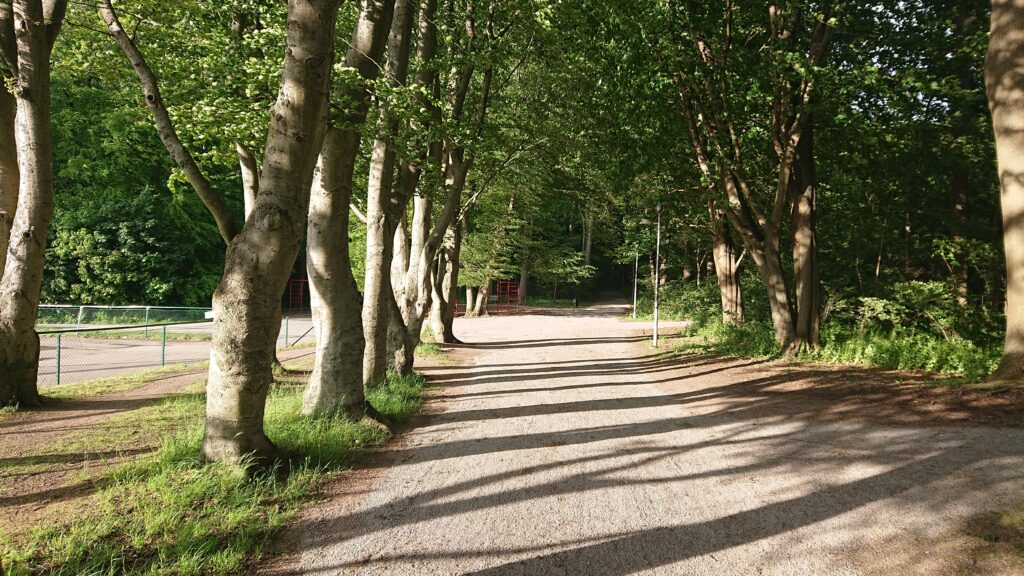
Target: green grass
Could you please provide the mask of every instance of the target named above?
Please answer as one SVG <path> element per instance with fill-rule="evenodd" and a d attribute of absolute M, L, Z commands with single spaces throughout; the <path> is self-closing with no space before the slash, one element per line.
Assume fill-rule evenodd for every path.
<path fill-rule="evenodd" d="M 415 354 L 420 357 L 429 358 L 444 358 L 444 353 L 436 343 L 432 342 L 421 342 L 416 346 Z"/>
<path fill-rule="evenodd" d="M 46 399 L 65 400 L 131 390 L 139 387 L 157 378 L 173 376 L 203 369 L 208 365 L 208 361 L 201 361 L 193 363 L 173 365 L 159 368 L 135 372 L 128 374 L 75 383 L 42 389 L 41 391 Z"/>
<path fill-rule="evenodd" d="M 961 383 L 982 380 L 996 368 L 1001 351 L 994 347 L 982 347 L 964 339 L 948 339 L 928 334 L 876 330 L 861 333 L 856 330 L 840 327 L 825 330 L 821 337 L 821 346 L 813 352 L 802 354 L 796 359 L 828 363 L 847 364 L 919 371 L 962 377 Z M 719 319 L 712 319 L 693 326 L 680 346 L 688 350 L 729 356 L 763 358 L 776 355 L 779 348 L 770 325 L 765 323 L 748 322 L 738 326 L 726 325 Z"/>
<path fill-rule="evenodd" d="M 202 466 L 197 457 L 202 435 L 203 394 L 182 394 L 167 401 L 175 405 L 177 429 L 167 434 L 156 453 L 108 473 L 109 485 L 98 492 L 93 506 L 64 526 L 39 526 L 17 542 L 0 536 L 0 561 L 6 574 L 149 574 L 216 575 L 244 573 L 259 557 L 269 539 L 319 487 L 330 472 L 349 467 L 362 452 L 385 442 L 388 435 L 377 426 L 336 417 L 301 417 L 302 385 L 283 384 L 275 386 L 268 399 L 265 426 L 268 435 L 291 459 L 287 469 L 253 476 L 240 466 L 221 463 Z M 386 386 L 367 394 L 371 404 L 394 421 L 400 421 L 422 408 L 423 377 L 390 378 Z M 138 425 L 145 425 L 161 411 L 139 415 Z"/>
<path fill-rule="evenodd" d="M 207 360 L 189 364 L 180 364 L 154 369 L 135 372 L 128 374 L 40 389 L 44 402 L 56 402 L 131 390 L 138 388 L 155 379 L 163 377 L 170 377 L 203 369 L 209 364 Z M 0 420 L 4 419 L 17 414 L 17 407 L 5 407 L 0 409 Z"/>

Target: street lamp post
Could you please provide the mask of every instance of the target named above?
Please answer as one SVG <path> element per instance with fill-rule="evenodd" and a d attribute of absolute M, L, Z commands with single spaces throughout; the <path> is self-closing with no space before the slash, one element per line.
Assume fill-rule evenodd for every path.
<path fill-rule="evenodd" d="M 632 314 L 632 318 L 636 320 L 637 314 L 637 299 L 638 277 L 638 267 L 639 253 L 638 249 L 635 249 L 634 281 L 633 299 Z"/>
<path fill-rule="evenodd" d="M 655 259 L 654 306 L 654 322 L 652 344 L 654 348 L 658 348 L 659 310 L 660 274 L 660 247 L 661 225 L 661 205 L 659 201 L 656 208 L 657 214 L 657 223 Z"/>

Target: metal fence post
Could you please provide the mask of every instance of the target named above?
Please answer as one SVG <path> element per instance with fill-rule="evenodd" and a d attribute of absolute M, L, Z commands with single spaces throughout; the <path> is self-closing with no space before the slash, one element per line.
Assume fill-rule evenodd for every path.
<path fill-rule="evenodd" d="M 62 336 L 59 332 L 56 336 L 56 356 L 55 360 L 56 364 L 56 384 L 60 386 L 61 374 L 61 336 Z"/>
<path fill-rule="evenodd" d="M 144 337 L 148 339 L 148 324 L 150 311 L 150 307 L 146 306 L 145 310 L 144 327 L 145 325 L 144 332 Z"/>
<path fill-rule="evenodd" d="M 166 339 L 167 331 L 167 327 L 166 325 L 162 328 L 161 351 L 161 367 L 165 366 Z"/>
<path fill-rule="evenodd" d="M 284 347 L 286 348 L 288 347 L 289 337 L 289 316 L 285 316 L 285 326 Z"/>
<path fill-rule="evenodd" d="M 80 329 L 84 308 L 84 306 L 79 306 L 79 310 L 77 318 L 76 329 Z"/>

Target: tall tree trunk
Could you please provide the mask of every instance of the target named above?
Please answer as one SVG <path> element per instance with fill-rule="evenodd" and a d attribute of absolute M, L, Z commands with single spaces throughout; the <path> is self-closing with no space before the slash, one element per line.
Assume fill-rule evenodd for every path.
<path fill-rule="evenodd" d="M 420 340 L 423 322 L 430 305 L 431 290 L 430 285 L 432 276 L 430 271 L 435 249 L 428 245 L 431 235 L 432 204 L 430 191 L 421 189 L 423 166 L 441 167 L 443 155 L 443 143 L 433 138 L 425 147 L 418 162 L 407 162 L 402 166 L 399 179 L 400 185 L 406 198 L 413 197 L 414 206 L 409 243 L 409 260 L 401 288 L 401 298 L 398 302 L 406 330 L 406 345 L 400 373 L 407 374 L 413 370 L 415 348 Z M 436 27 L 435 16 L 438 0 L 423 0 L 420 4 L 418 27 L 417 60 L 421 63 L 416 75 L 417 98 L 421 106 L 430 111 L 428 124 L 422 132 L 429 132 L 430 126 L 438 126 L 441 121 L 441 111 L 437 103 L 440 99 L 436 68 L 432 64 L 436 51 Z M 425 96 L 429 90 L 433 98 Z"/>
<path fill-rule="evenodd" d="M 323 141 L 334 49 L 334 36 L 339 0 L 289 0 L 287 45 L 279 94 L 271 115 L 260 186 L 253 212 L 228 250 L 223 278 L 214 295 L 214 331 L 207 388 L 206 425 L 201 454 L 208 461 L 226 460 L 239 461 L 251 454 L 258 460 L 275 455 L 276 450 L 262 428 L 267 391 L 273 379 L 270 341 L 275 340 L 274 315 L 298 252 L 307 215 L 314 170 Z"/>
<path fill-rule="evenodd" d="M 710 209 L 714 238 L 712 251 L 720 294 L 723 322 L 727 324 L 738 324 L 743 322 L 744 314 L 742 291 L 739 279 L 739 256 L 731 236 L 728 223 L 718 209 L 712 204 Z"/>
<path fill-rule="evenodd" d="M 753 244 L 747 243 L 747 249 L 759 270 L 767 293 L 776 340 L 780 345 L 780 352 L 785 355 L 792 355 L 799 351 L 800 345 L 796 338 L 794 319 L 789 298 L 788 287 L 779 249 L 779 232 L 768 230 L 764 242 Z"/>
<path fill-rule="evenodd" d="M 386 349 L 388 366 L 390 370 L 398 374 L 406 374 L 411 373 L 412 366 L 407 364 L 408 358 L 414 356 L 416 346 L 419 340 L 413 341 L 409 334 L 401 309 L 395 297 L 388 297 L 386 303 L 387 307 L 388 321 L 386 336 Z"/>
<path fill-rule="evenodd" d="M 15 123 L 17 104 L 15 98 L 8 90 L 2 81 L 0 81 L 0 277 L 5 266 L 10 233 L 16 212 L 18 200 L 19 178 Z"/>
<path fill-rule="evenodd" d="M 694 278 L 694 267 L 693 263 L 694 259 L 691 242 L 687 239 L 682 240 L 682 279 L 684 282 L 688 282 Z"/>
<path fill-rule="evenodd" d="M 791 224 L 793 239 L 793 248 L 795 301 L 797 314 L 795 332 L 796 341 L 810 349 L 815 349 L 819 344 L 821 299 L 820 279 L 816 240 L 816 214 L 817 186 L 813 139 L 813 122 L 809 116 L 799 144 L 792 179 L 793 190 Z"/>
<path fill-rule="evenodd" d="M 1019 384 L 1024 378 L 1024 12 L 1016 0 L 994 0 L 992 4 L 990 41 L 985 66 L 986 87 L 994 131 L 1001 191 L 1000 195 L 1006 265 L 1006 330 L 1003 354 L 998 368 L 992 376 L 993 380 Z"/>
<path fill-rule="evenodd" d="M 395 170 L 396 156 L 392 141 L 398 131 L 398 117 L 391 111 L 387 102 L 382 100 L 380 104 L 379 136 L 374 142 L 368 180 L 366 250 L 363 313 L 363 323 L 366 346 L 364 352 L 363 374 L 365 386 L 372 387 L 383 386 L 387 369 L 388 324 L 390 316 L 388 299 L 394 299 L 390 270 L 395 229 L 391 225 L 391 205 Z M 388 44 L 387 75 L 394 87 L 404 86 L 407 76 L 410 40 L 414 11 L 411 0 L 396 0 Z"/>
<path fill-rule="evenodd" d="M 959 306 L 968 305 L 969 288 L 968 283 L 969 277 L 968 256 L 966 244 L 967 236 L 967 213 L 971 190 L 970 165 L 968 155 L 962 148 L 961 141 L 976 122 L 977 112 L 973 101 L 960 98 L 952 100 L 954 107 L 950 116 L 952 121 L 951 133 L 954 143 L 950 160 L 951 164 L 949 189 L 950 215 L 950 233 L 956 250 L 955 259 L 951 267 L 953 285 Z M 978 19 L 977 6 L 955 7 L 953 34 L 962 38 L 970 34 Z M 973 59 L 963 54 L 956 54 L 958 87 L 966 93 L 972 92 L 975 88 L 973 79 L 976 64 Z"/>
<path fill-rule="evenodd" d="M 435 342 L 444 343 L 444 328 L 443 309 L 447 304 L 445 299 L 448 293 L 445 283 L 450 280 L 450 273 L 447 242 L 438 252 L 433 265 L 431 287 L 432 295 L 429 314 L 429 326 Z"/>
<path fill-rule="evenodd" d="M 244 202 L 243 215 L 243 221 L 248 218 L 252 211 L 259 188 L 259 164 L 255 155 L 241 142 L 236 142 L 236 152 L 239 158 L 240 170 L 243 187 L 243 198 Z"/>
<path fill-rule="evenodd" d="M 430 260 L 424 262 L 422 256 L 427 250 L 427 243 L 430 232 L 430 222 L 432 203 L 428 195 L 416 194 L 414 201 L 413 221 L 410 246 L 410 264 L 406 275 L 403 299 L 399 304 L 406 327 L 406 339 L 411 345 L 406 347 L 402 368 L 399 372 L 405 374 L 411 373 L 414 363 L 414 353 L 420 339 L 426 312 L 429 310 L 431 295 L 431 263 L 434 254 L 430 252 Z"/>
<path fill-rule="evenodd" d="M 454 335 L 453 326 L 458 295 L 458 283 L 459 263 L 461 248 L 462 230 L 459 224 L 455 223 L 449 229 L 446 235 L 443 259 L 439 261 L 438 273 L 435 278 L 434 293 L 434 304 L 431 311 L 431 327 L 436 341 L 446 343 L 461 343 Z"/>
<path fill-rule="evenodd" d="M 17 0 L 2 9 L 0 37 L 6 61 L 13 74 L 13 90 L 16 110 L 15 133 L 18 167 L 18 196 L 0 289 L 0 406 L 12 405 L 33 406 L 40 403 L 37 386 L 39 339 L 34 329 L 41 290 L 47 233 L 53 212 L 53 147 L 51 127 L 50 54 L 63 17 L 67 2 L 49 2 L 45 4 L 39 0 Z M 14 55 L 8 50 L 13 45 Z"/>
<path fill-rule="evenodd" d="M 346 100 L 355 104 L 341 128 L 328 128 L 319 162 L 319 179 L 310 204 L 307 238 L 307 272 L 311 294 L 314 329 L 317 335 L 314 369 L 304 393 L 304 414 L 341 412 L 355 419 L 362 418 L 368 409 L 364 396 L 362 367 L 365 344 L 362 321 L 362 298 L 351 270 L 348 233 L 354 171 L 361 145 L 361 129 L 369 109 L 370 95 L 366 89 L 353 88 L 344 95 Z M 378 76 L 378 63 L 383 52 L 392 17 L 394 0 L 372 0 L 363 3 L 345 58 L 345 66 L 356 69 L 362 78 L 370 82 Z"/>
<path fill-rule="evenodd" d="M 476 302 L 474 306 L 474 315 L 479 317 L 487 315 L 492 281 L 489 277 L 479 289 L 479 290 Z"/>
<path fill-rule="evenodd" d="M 304 394 L 303 414 L 320 414 L 343 413 L 354 419 L 362 418 L 366 409 L 362 373 L 364 338 L 361 316 L 362 298 L 351 269 L 348 235 L 353 163 L 343 159 L 355 158 L 359 144 L 358 132 L 328 128 L 322 149 L 311 197 L 307 235 L 307 268 L 316 341 L 314 368 Z"/>

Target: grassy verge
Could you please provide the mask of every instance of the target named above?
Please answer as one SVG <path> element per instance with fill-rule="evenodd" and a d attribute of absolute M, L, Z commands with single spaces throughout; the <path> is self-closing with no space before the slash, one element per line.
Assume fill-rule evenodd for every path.
<path fill-rule="evenodd" d="M 60 402 L 80 398 L 133 390 L 161 377 L 172 377 L 203 369 L 208 365 L 208 360 L 189 364 L 180 364 L 122 375 L 75 383 L 66 385 L 41 389 L 41 393 L 45 402 Z M 17 413 L 17 407 L 0 408 L 0 421 Z"/>
<path fill-rule="evenodd" d="M 46 399 L 58 400 L 68 400 L 78 398 L 132 390 L 157 379 L 203 370 L 208 366 L 208 360 L 192 363 L 174 365 L 110 377 L 41 389 L 42 393 Z"/>
<path fill-rule="evenodd" d="M 821 346 L 813 352 L 800 354 L 797 359 L 807 361 L 880 367 L 894 369 L 923 371 L 960 377 L 964 381 L 971 382 L 983 379 L 994 370 L 999 360 L 999 349 L 981 347 L 969 341 L 960 339 L 946 339 L 925 334 L 906 333 L 899 331 L 876 331 L 861 333 L 855 330 L 839 328 L 825 330 L 821 336 Z M 685 350 L 741 357 L 774 357 L 779 349 L 770 325 L 751 322 L 736 326 L 724 324 L 719 318 L 692 325 L 680 346 Z"/>
<path fill-rule="evenodd" d="M 166 434 L 156 453 L 107 473 L 107 485 L 96 493 L 91 506 L 63 526 L 40 526 L 16 539 L 0 537 L 0 571 L 17 576 L 31 574 L 236 574 L 244 572 L 259 557 L 267 541 L 317 489 L 331 472 L 349 467 L 362 453 L 387 441 L 387 434 L 372 424 L 333 417 L 309 418 L 301 417 L 302 385 L 286 381 L 275 386 L 268 397 L 265 425 L 268 436 L 292 459 L 275 474 L 248 475 L 241 467 L 224 464 L 202 465 L 197 457 L 202 431 L 201 415 L 204 401 L 203 393 L 183 393 L 167 399 L 156 409 L 136 411 L 137 426 L 147 426 L 159 418 L 165 418 Z M 396 422 L 421 409 L 424 380 L 418 376 L 389 379 L 387 386 L 368 394 L 369 403 Z"/>

